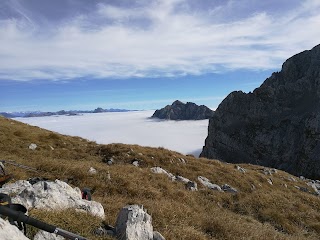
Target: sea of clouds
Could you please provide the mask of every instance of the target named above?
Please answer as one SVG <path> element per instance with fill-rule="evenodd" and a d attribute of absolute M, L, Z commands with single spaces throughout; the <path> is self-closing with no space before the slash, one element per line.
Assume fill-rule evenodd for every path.
<path fill-rule="evenodd" d="M 99 113 L 91 114 L 85 114 L 74 116 L 55 116 L 45 117 L 17 118 L 16 120 L 35 126 L 36 126 L 63 134 L 74 136 L 79 136 L 96 142 L 102 144 L 116 143 L 133 144 L 137 144 L 142 146 L 161 147 L 179 152 L 185 154 L 192 154 L 198 157 L 203 147 L 207 134 L 208 120 L 188 121 L 173 121 L 154 119 L 150 119 L 154 111 L 135 111 L 133 112 Z"/>

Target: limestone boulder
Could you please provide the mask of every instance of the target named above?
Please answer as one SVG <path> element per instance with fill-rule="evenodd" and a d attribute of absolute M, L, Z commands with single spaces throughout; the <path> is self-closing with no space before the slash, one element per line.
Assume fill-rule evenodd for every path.
<path fill-rule="evenodd" d="M 150 215 L 144 210 L 142 206 L 134 205 L 128 205 L 121 209 L 120 213 L 118 215 L 115 228 L 116 234 L 118 240 L 153 240 L 153 232 L 152 219 Z"/>
<path fill-rule="evenodd" d="M 0 192 L 8 194 L 12 196 L 12 202 L 22 204 L 28 209 L 37 208 L 35 209 L 58 210 L 67 209 L 69 208 L 87 212 L 88 213 L 101 218 L 104 218 L 104 210 L 101 204 L 97 202 L 93 201 L 89 201 L 82 199 L 81 193 L 80 189 L 76 187 L 74 188 L 64 182 L 59 180 L 53 181 L 40 181 L 32 185 L 27 181 L 18 181 L 14 183 L 9 183 L 4 185 L 0 188 Z"/>

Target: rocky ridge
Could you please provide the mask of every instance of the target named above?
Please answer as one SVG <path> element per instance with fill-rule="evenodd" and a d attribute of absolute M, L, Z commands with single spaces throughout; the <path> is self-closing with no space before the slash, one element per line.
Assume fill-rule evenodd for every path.
<path fill-rule="evenodd" d="M 320 44 L 311 50 L 302 52 L 286 60 L 280 72 L 275 72 L 258 88 L 248 94 L 238 91 L 230 93 L 222 102 L 209 122 L 208 133 L 203 150 L 200 156 L 208 158 L 218 159 L 233 163 L 249 163 L 267 166 L 281 169 L 298 176 L 302 175 L 316 179 L 320 179 L 320 57 Z"/>
<path fill-rule="evenodd" d="M 191 102 L 187 102 L 186 104 L 178 100 L 177 100 L 171 104 L 173 105 L 168 105 L 160 110 L 156 110 L 152 116 L 152 118 L 155 118 L 171 120 L 200 120 L 207 119 L 211 118 L 214 114 L 214 111 L 203 105 L 195 105 L 197 104 Z"/>

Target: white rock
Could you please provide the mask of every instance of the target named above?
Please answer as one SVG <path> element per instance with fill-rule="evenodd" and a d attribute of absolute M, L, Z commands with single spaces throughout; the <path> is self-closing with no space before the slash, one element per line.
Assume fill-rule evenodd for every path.
<path fill-rule="evenodd" d="M 221 191 L 222 191 L 221 187 L 216 184 L 210 183 L 212 182 L 208 181 L 210 180 L 202 176 L 198 176 L 198 179 L 201 184 L 208 188 L 212 190 Z"/>
<path fill-rule="evenodd" d="M 91 167 L 90 168 L 88 171 L 89 174 L 93 175 L 97 174 L 97 170 L 95 168 Z"/>
<path fill-rule="evenodd" d="M 186 178 L 179 175 L 177 177 L 176 175 L 176 180 L 181 182 L 186 183 L 190 182 L 190 180 Z"/>
<path fill-rule="evenodd" d="M 246 173 L 246 170 L 243 168 L 237 165 L 235 166 L 238 171 L 242 173 Z"/>
<path fill-rule="evenodd" d="M 133 161 L 132 164 L 133 165 L 137 167 L 139 167 L 139 161 L 135 160 L 137 161 Z"/>
<path fill-rule="evenodd" d="M 154 167 L 150 169 L 152 170 L 151 171 L 154 173 L 159 174 L 164 174 L 168 176 L 173 182 L 174 180 L 175 182 L 176 178 L 173 174 L 168 172 L 160 167 Z"/>
<path fill-rule="evenodd" d="M 267 179 L 267 182 L 271 185 L 273 185 L 273 183 L 272 179 L 268 178 L 270 179 Z"/>
<path fill-rule="evenodd" d="M 122 240 L 153 240 L 153 232 L 152 219 L 150 215 L 141 207 L 137 205 L 129 205 L 123 208 L 122 208 L 117 218 L 116 225 L 116 231 L 117 239 Z"/>
<path fill-rule="evenodd" d="M 23 205 L 28 209 L 37 208 L 35 209 L 58 210 L 66 209 L 68 208 L 84 210 L 90 214 L 100 217 L 100 218 L 104 218 L 104 210 L 101 204 L 97 202 L 93 201 L 89 201 L 82 199 L 81 192 L 79 188 L 73 188 L 66 183 L 59 180 L 55 180 L 55 182 L 45 181 L 40 181 L 32 185 L 26 181 L 18 181 L 14 183 L 5 184 L 1 189 L 0 187 L 0 192 L 15 195 L 12 199 L 12 203 L 19 203 Z"/>
<path fill-rule="evenodd" d="M 49 233 L 42 230 L 41 230 L 35 235 L 33 240 L 62 240 L 66 239 L 61 236 L 59 236 L 53 233 Z"/>
<path fill-rule="evenodd" d="M 8 221 L 1 218 L 0 219 L 0 239 L 3 240 L 31 240 L 25 236 L 16 226 L 11 225 Z"/>
<path fill-rule="evenodd" d="M 29 149 L 34 150 L 37 148 L 37 145 L 33 143 L 29 145 Z"/>

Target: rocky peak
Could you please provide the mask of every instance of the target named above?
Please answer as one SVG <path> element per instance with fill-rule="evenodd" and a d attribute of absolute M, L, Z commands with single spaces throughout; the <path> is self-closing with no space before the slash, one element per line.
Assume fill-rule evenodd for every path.
<path fill-rule="evenodd" d="M 221 103 L 209 123 L 208 134 L 201 156 L 211 158 L 216 158 L 230 162 L 242 162 L 258 164 L 282 169 L 297 175 L 303 175 L 315 178 L 320 178 L 320 85 L 320 44 L 311 50 L 300 53 L 290 58 L 284 63 L 280 72 L 273 73 L 262 85 L 251 93 L 247 94 L 240 91 L 230 93 Z"/>
<path fill-rule="evenodd" d="M 184 103 L 178 100 L 177 100 L 172 103 L 172 105 L 168 105 L 160 110 L 156 110 L 152 117 L 153 118 L 165 119 L 174 120 L 198 120 L 207 119 L 213 116 L 214 112 L 214 111 L 203 105 L 198 106 L 194 103 L 190 102 Z"/>

